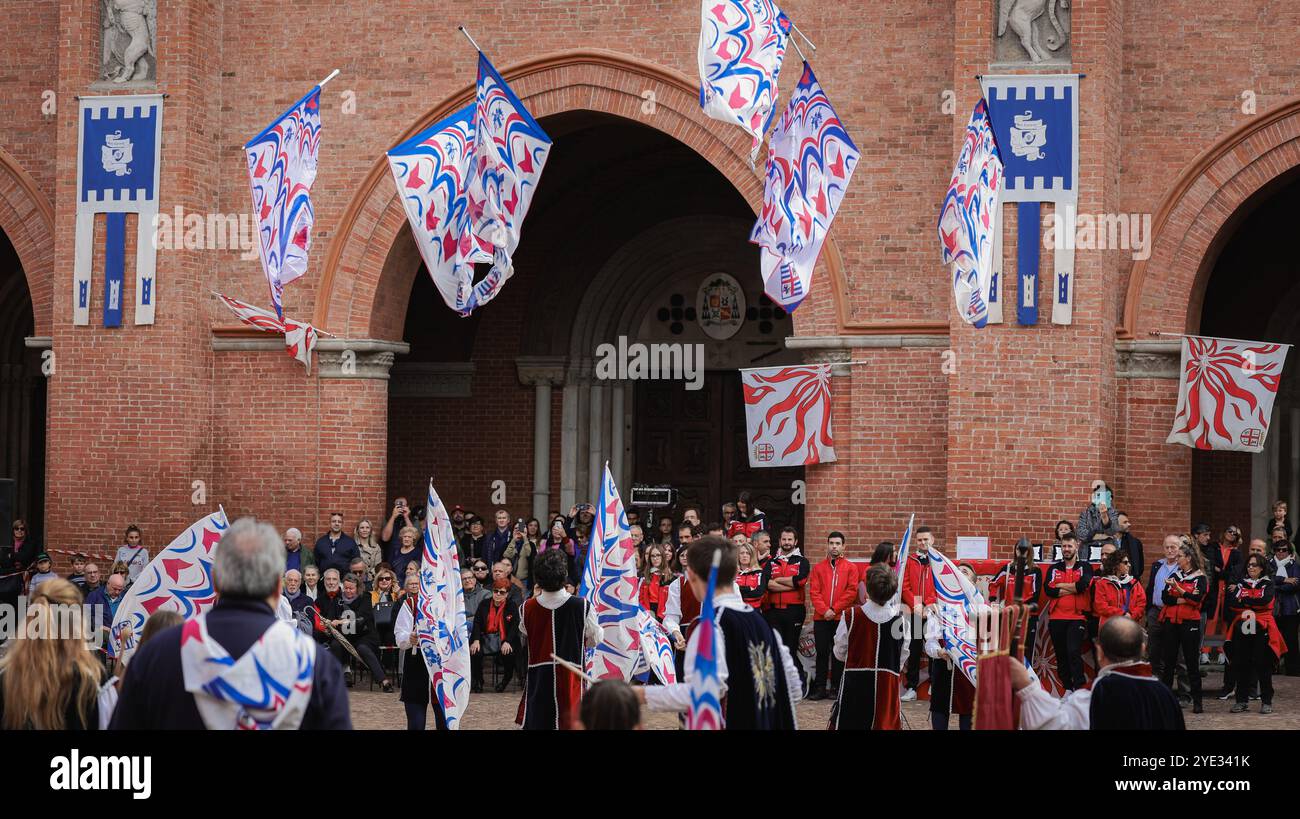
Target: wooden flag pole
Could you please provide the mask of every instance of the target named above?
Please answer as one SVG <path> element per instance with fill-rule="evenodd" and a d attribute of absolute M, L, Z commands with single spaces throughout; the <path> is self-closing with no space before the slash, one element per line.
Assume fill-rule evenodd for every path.
<path fill-rule="evenodd" d="M 474 39 L 463 25 L 459 25 L 458 29 L 469 41 L 480 54 L 482 50 Z"/>
<path fill-rule="evenodd" d="M 1235 343 L 1254 344 L 1276 344 L 1281 346 L 1290 347 L 1295 345 L 1281 342 L 1254 340 L 1249 340 L 1208 336 L 1198 336 L 1194 334 L 1173 333 L 1157 331 L 1149 331 L 1149 335 L 1178 338 L 1184 338 L 1193 337 L 1204 338 Z"/>
<path fill-rule="evenodd" d="M 559 665 L 569 670 L 580 677 L 593 684 L 600 682 L 598 679 L 588 674 L 581 668 L 575 664 L 561 658 L 554 654 L 551 654 L 551 658 Z"/>

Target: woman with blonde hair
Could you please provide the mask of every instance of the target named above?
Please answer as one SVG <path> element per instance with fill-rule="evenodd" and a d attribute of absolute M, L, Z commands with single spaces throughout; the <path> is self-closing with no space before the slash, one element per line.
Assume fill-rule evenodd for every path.
<path fill-rule="evenodd" d="M 0 663 L 0 728 L 8 730 L 91 730 L 99 728 L 98 699 L 100 686 L 107 676 L 102 665 L 88 647 L 80 591 L 67 580 L 56 579 L 44 582 L 28 602 L 26 627 L 31 635 L 38 634 L 43 638 L 14 640 L 6 656 Z"/>
<path fill-rule="evenodd" d="M 418 565 L 421 560 L 421 550 L 423 545 L 420 530 L 412 526 L 406 526 L 399 533 L 399 548 L 393 552 L 390 563 L 395 575 L 400 578 L 405 578 L 407 574 L 407 566 L 413 563 Z"/>
<path fill-rule="evenodd" d="M 366 564 L 365 580 L 368 585 L 373 585 L 378 567 L 383 560 L 383 549 L 376 537 L 371 520 L 363 518 L 356 525 L 354 532 L 354 539 L 357 545 L 359 554 Z"/>

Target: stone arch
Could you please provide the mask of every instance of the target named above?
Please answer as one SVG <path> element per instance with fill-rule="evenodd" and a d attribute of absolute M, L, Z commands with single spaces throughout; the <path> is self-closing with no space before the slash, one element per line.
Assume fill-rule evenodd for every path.
<path fill-rule="evenodd" d="M 31 298 L 36 336 L 52 336 L 53 318 L 54 213 L 49 202 L 39 189 L 35 181 L 8 152 L 0 147 L 0 227 L 9 239 L 22 264 Z"/>
<path fill-rule="evenodd" d="M 586 110 L 606 113 L 653 127 L 693 149 L 730 181 L 756 214 L 761 207 L 763 188 L 761 173 L 748 167 L 748 142 L 739 129 L 705 117 L 699 109 L 697 85 L 683 73 L 632 57 L 603 50 L 579 50 L 546 55 L 508 68 L 501 73 L 537 119 L 567 111 Z M 375 161 L 345 212 L 325 260 L 314 312 L 314 323 L 341 336 L 355 338 L 400 338 L 413 269 L 400 236 L 407 231 L 406 218 L 384 157 Z M 832 235 L 825 244 L 820 265 L 832 299 L 841 332 L 846 326 L 847 292 L 840 254 Z M 472 101 L 475 86 L 469 84 L 428 111 L 406 131 L 390 140 L 396 144 Z M 820 297 L 815 288 L 811 300 Z"/>
<path fill-rule="evenodd" d="M 1132 268 L 1118 334 L 1120 338 L 1145 338 L 1149 331 L 1195 331 L 1199 327 L 1203 295 L 1220 252 L 1239 221 L 1253 209 L 1251 205 L 1300 166 L 1300 96 L 1234 129 L 1194 159 L 1176 181 L 1162 201 L 1153 219 L 1152 251 L 1149 259 L 1137 261 Z"/>

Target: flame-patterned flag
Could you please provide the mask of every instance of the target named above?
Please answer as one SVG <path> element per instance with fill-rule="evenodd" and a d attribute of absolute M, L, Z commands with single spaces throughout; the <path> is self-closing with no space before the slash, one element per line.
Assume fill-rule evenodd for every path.
<path fill-rule="evenodd" d="M 458 729 L 469 698 L 470 678 L 470 660 L 467 619 L 457 544 L 450 522 L 450 516 L 430 481 L 427 501 L 423 551 L 420 569 L 420 590 L 413 624 L 419 648 L 428 669 L 436 706 L 440 707 L 449 729 Z"/>
<path fill-rule="evenodd" d="M 474 123 L 474 149 L 467 191 L 474 256 L 492 261 L 491 269 L 473 289 L 466 313 L 492 299 L 513 273 L 512 256 L 520 241 L 522 227 L 552 145 L 551 140 L 485 56 L 480 52 Z"/>
<path fill-rule="evenodd" d="M 741 370 L 747 425 L 749 463 L 751 467 L 780 467 L 832 462 L 836 460 L 831 424 L 830 364 Z"/>
<path fill-rule="evenodd" d="M 988 319 L 990 290 L 997 211 L 1004 182 L 1002 160 L 990 121 L 986 102 L 982 97 L 974 109 L 966 130 L 962 149 L 941 208 L 938 227 L 944 263 L 951 266 L 955 301 L 962 320 L 979 328 L 984 327 Z"/>
<path fill-rule="evenodd" d="M 258 224 L 260 257 L 270 287 L 272 303 L 278 316 L 283 316 L 282 295 L 284 286 L 305 275 L 314 217 L 310 191 L 316 176 L 321 127 L 320 110 L 320 85 L 316 87 L 245 145 L 254 214 Z"/>
<path fill-rule="evenodd" d="M 816 262 L 860 155 L 807 62 L 803 64 L 803 73 L 789 105 L 770 140 L 763 208 L 749 240 L 761 247 L 762 274 L 766 294 L 787 311 L 794 311 L 808 294 Z"/>
<path fill-rule="evenodd" d="M 644 611 L 639 604 L 639 584 L 636 572 L 636 547 L 632 540 L 624 508 L 607 462 L 599 494 L 579 594 L 591 602 L 602 630 L 602 640 L 597 647 L 586 652 L 586 672 L 595 678 L 630 680 L 638 663 L 642 643 L 637 616 Z"/>
<path fill-rule="evenodd" d="M 778 94 L 778 79 L 792 23 L 772 0 L 702 0 L 701 31 L 698 52 L 700 79 L 700 105 L 709 117 L 740 126 L 752 137 L 751 163 L 756 158 L 773 115 Z"/>
<path fill-rule="evenodd" d="M 935 593 L 941 642 L 946 652 L 972 684 L 976 684 L 977 651 L 974 622 L 976 613 L 976 607 L 985 604 L 982 595 L 950 559 L 934 548 L 929 548 L 928 555 L 932 570 L 930 575 Z"/>
<path fill-rule="evenodd" d="M 721 684 L 717 659 L 718 645 L 714 612 L 714 597 L 721 554 L 720 549 L 715 554 L 709 574 L 706 594 L 701 607 L 701 612 L 691 638 L 695 649 L 689 684 L 690 702 L 686 717 L 686 730 L 721 730 L 726 726 L 721 708 Z"/>
<path fill-rule="evenodd" d="M 193 524 L 156 555 L 140 574 L 120 603 L 113 620 L 108 650 L 127 664 L 138 646 L 146 621 L 155 611 L 164 610 L 174 611 L 189 619 L 212 607 L 217 598 L 213 582 L 212 565 L 217 545 L 229 524 L 222 508 Z"/>
<path fill-rule="evenodd" d="M 1184 336 L 1182 344 L 1179 395 L 1174 421 L 1166 443 L 1179 443 L 1191 448 L 1255 452 L 1262 452 L 1289 345 L 1194 336 Z"/>
<path fill-rule="evenodd" d="M 303 363 L 309 373 L 311 366 L 311 354 L 317 345 L 318 334 L 315 328 L 310 324 L 286 318 L 282 319 L 269 312 L 232 298 L 219 294 L 214 294 L 224 304 L 244 323 L 264 331 L 284 334 L 288 354 Z"/>

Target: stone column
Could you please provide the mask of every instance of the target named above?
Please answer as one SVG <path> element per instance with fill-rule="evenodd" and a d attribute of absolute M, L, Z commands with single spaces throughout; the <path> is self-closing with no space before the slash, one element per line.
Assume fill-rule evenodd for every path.
<path fill-rule="evenodd" d="M 550 462 L 552 385 L 563 384 L 567 359 L 560 357 L 519 357 L 516 361 L 520 382 L 535 387 L 533 490 L 533 516 L 543 521 L 550 510 Z"/>
<path fill-rule="evenodd" d="M 623 382 L 616 382 L 610 388 L 610 443 L 609 456 L 611 471 L 619 485 L 620 495 L 624 494 L 629 490 L 623 486 L 624 440 L 624 410 L 625 388 Z"/>
<path fill-rule="evenodd" d="M 590 385 L 588 449 L 588 463 L 587 486 L 589 493 L 586 502 L 594 502 L 598 495 L 601 482 L 603 478 L 603 459 L 604 451 L 602 439 L 602 430 L 604 415 L 604 396 L 607 391 L 605 386 L 601 384 Z"/>

